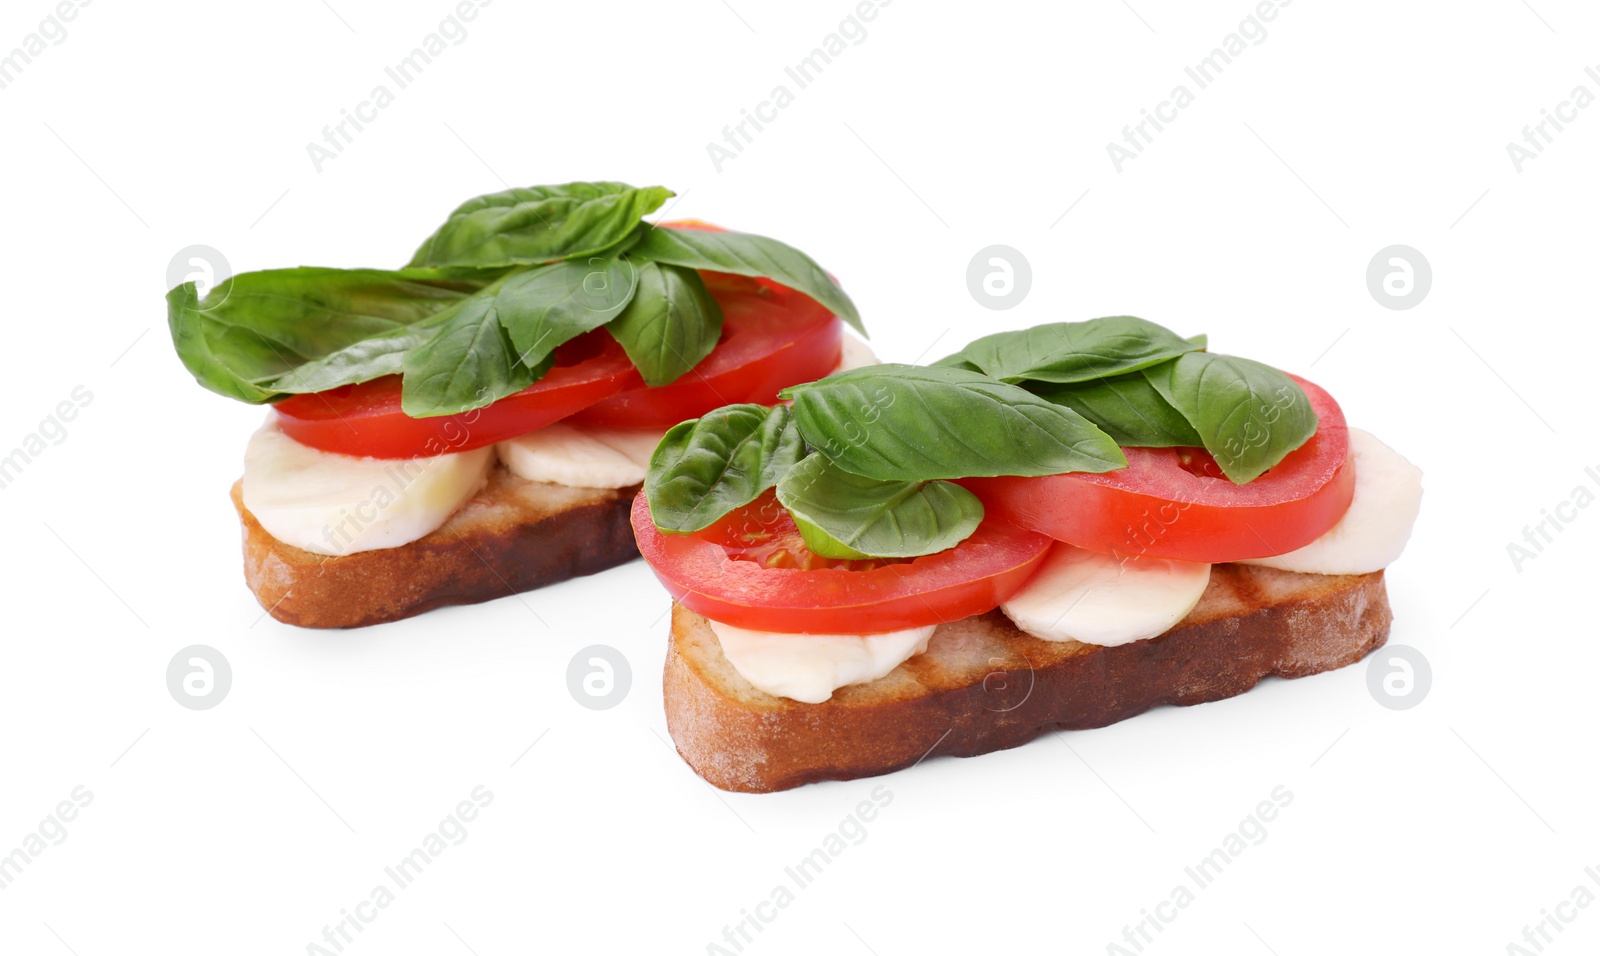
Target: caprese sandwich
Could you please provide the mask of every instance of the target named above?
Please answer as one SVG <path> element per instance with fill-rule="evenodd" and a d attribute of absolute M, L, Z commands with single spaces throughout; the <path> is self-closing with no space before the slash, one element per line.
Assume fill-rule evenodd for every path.
<path fill-rule="evenodd" d="M 670 425 L 732 402 L 774 404 L 781 387 L 822 377 L 866 347 L 841 329 L 862 324 L 850 299 L 810 257 L 779 241 L 691 222 L 643 223 L 673 193 L 600 181 L 515 189 L 466 201 L 397 270 L 300 268 L 240 273 L 205 291 L 184 283 L 167 295 L 170 331 L 179 357 L 201 385 L 231 398 L 273 408 L 246 448 L 243 476 L 231 493 L 243 526 L 245 578 L 263 607 L 279 620 L 308 627 L 349 627 L 395 620 L 446 604 L 479 602 L 614 566 L 637 555 L 627 514 L 651 453 Z"/>
<path fill-rule="evenodd" d="M 931 367 L 877 364 L 785 389 L 792 406 L 733 405 L 670 428 L 653 456 L 631 516 L 641 553 L 675 601 L 664 682 L 667 723 L 680 754 L 706 780 L 723 789 L 758 792 L 890 772 L 937 753 L 969 756 L 1019 745 L 1049 730 L 1100 727 L 1164 703 L 1188 705 L 1240 694 L 1266 676 L 1299 677 L 1356 662 L 1386 640 L 1391 622 L 1383 570 L 1400 555 L 1421 504 L 1420 471 L 1367 432 L 1349 428 L 1334 397 L 1311 382 L 1251 360 L 1207 351 L 1204 337 L 1186 338 L 1137 317 L 1112 317 L 990 335 Z"/>

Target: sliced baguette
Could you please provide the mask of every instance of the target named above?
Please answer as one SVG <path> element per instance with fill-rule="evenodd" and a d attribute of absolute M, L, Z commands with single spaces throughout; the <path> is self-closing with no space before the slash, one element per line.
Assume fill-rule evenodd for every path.
<path fill-rule="evenodd" d="M 630 504 L 640 488 L 589 489 L 526 481 L 497 465 L 484 489 L 435 531 L 409 545 L 332 557 L 312 553 L 279 541 L 266 532 L 242 503 L 242 483 L 236 482 L 230 494 L 242 522 L 245 579 L 264 609 L 281 622 L 312 628 L 349 628 L 397 620 L 444 605 L 482 602 L 617 566 L 638 556 L 629 520 Z"/>
<path fill-rule="evenodd" d="M 1269 674 L 1292 679 L 1358 662 L 1387 639 L 1391 618 L 1382 572 L 1351 576 L 1324 576 L 1229 564 L 1216 566 L 1199 604 L 1178 626 L 1157 638 L 1115 647 L 1038 640 L 1018 630 L 998 610 L 938 627 L 927 650 L 877 681 L 840 688 L 827 703 L 808 705 L 757 690 L 730 665 L 704 617 L 675 605 L 664 682 L 667 726 L 680 754 L 705 780 L 726 791 L 771 792 L 821 780 L 859 778 L 903 769 L 931 755 L 971 756 L 1017 746 L 1051 730 L 1099 727 L 1131 717 L 1160 704 L 1193 705 L 1241 694 Z"/>

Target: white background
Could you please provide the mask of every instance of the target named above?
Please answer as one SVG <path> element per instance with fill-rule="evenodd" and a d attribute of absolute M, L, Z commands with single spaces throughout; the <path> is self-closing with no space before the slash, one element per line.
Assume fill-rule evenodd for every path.
<path fill-rule="evenodd" d="M 1600 466 L 1594 416 L 1597 107 L 1586 109 L 1519 174 L 1505 150 L 1600 64 L 1600 12 L 1575 0 L 1294 3 L 1120 175 L 1105 151 L 1253 9 L 1249 2 L 895 3 L 720 174 L 705 151 L 852 10 L 850 3 L 713 0 L 595 5 L 495 3 L 320 174 L 305 151 L 453 9 L 448 0 L 120 4 L 99 0 L 0 94 L 7 296 L 0 451 L 10 451 L 80 384 L 93 402 L 0 496 L 5 556 L 0 712 L 0 855 L 17 846 L 79 784 L 94 800 L 0 896 L 0 951 L 23 953 L 303 953 L 480 783 L 494 802 L 345 952 L 495 955 L 552 950 L 704 953 L 881 783 L 894 801 L 745 953 L 1105 952 L 1280 784 L 1294 802 L 1144 950 L 1153 953 L 1502 953 L 1600 864 L 1593 803 L 1596 508 L 1516 570 L 1505 549 Z M 522 596 L 344 634 L 296 630 L 265 618 L 241 581 L 237 522 L 226 496 L 259 411 L 198 389 L 171 352 L 162 303 L 168 260 L 192 242 L 220 248 L 238 271 L 298 264 L 396 266 L 457 201 L 507 186 L 604 178 L 670 186 L 682 196 L 671 211 L 789 240 L 843 278 L 887 360 L 930 360 L 989 330 L 1131 312 L 1313 378 L 1338 396 L 1351 422 L 1375 432 L 1426 469 L 1427 497 L 1409 552 L 1390 572 L 1395 641 L 1432 661 L 1433 690 L 1416 709 L 1395 713 L 1373 702 L 1364 665 L 970 760 L 934 759 L 899 775 L 761 796 L 719 794 L 698 780 L 667 744 L 659 690 L 667 599 L 641 564 Z M 180 709 L 164 686 L 168 659 L 192 643 L 215 645 L 233 664 L 232 694 L 212 711 Z M 1010 312 L 981 309 L 965 288 L 967 260 L 993 242 L 1016 246 L 1033 264 L 1032 292 Z M 597 642 L 622 650 L 634 668 L 631 694 L 609 712 L 580 708 L 565 689 L 568 659 Z M 1432 262 L 1433 291 L 1413 310 L 1383 309 L 1366 290 L 1367 261 L 1391 243 L 1414 245 Z M 10 0 L 0 14 L 0 52 L 23 39 L 52 8 L 48 0 Z M 1590 952 L 1600 941 L 1600 906 L 1580 910 L 1547 952 Z"/>

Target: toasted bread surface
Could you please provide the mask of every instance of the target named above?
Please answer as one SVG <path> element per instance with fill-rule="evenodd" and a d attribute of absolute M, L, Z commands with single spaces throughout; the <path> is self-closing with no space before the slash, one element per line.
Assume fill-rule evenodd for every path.
<path fill-rule="evenodd" d="M 1017 746 L 1051 730 L 1101 727 L 1163 704 L 1189 705 L 1222 699 L 1247 691 L 1266 676 L 1301 677 L 1354 663 L 1385 642 L 1392 621 L 1382 572 L 1349 576 L 1301 574 L 1245 565 L 1218 564 L 1198 605 L 1179 625 L 1159 637 L 1115 647 L 1040 640 L 1020 631 L 998 610 L 938 627 L 925 651 L 879 680 L 840 688 L 823 704 L 806 704 L 768 694 L 754 687 L 731 666 L 704 617 L 675 605 L 663 684 L 668 729 L 681 755 L 707 782 L 729 791 L 770 792 L 828 779 L 850 779 L 887 773 L 935 755 L 971 756 Z"/>
<path fill-rule="evenodd" d="M 435 531 L 405 546 L 330 557 L 309 552 L 273 538 L 244 506 L 240 481 L 230 492 L 242 523 L 245 578 L 261 605 L 277 620 L 307 628 L 346 628 L 393 621 L 448 604 L 477 603 L 611 568 L 638 556 L 629 520 L 630 505 L 639 488 L 589 489 L 526 481 L 497 465 L 483 490 Z"/>

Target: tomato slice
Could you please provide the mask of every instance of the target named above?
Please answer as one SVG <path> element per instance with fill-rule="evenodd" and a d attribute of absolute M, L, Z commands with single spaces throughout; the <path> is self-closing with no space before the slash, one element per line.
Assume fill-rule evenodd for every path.
<path fill-rule="evenodd" d="M 701 274 L 724 313 L 723 337 L 711 354 L 676 382 L 652 389 L 640 384 L 588 407 L 571 419 L 574 423 L 614 427 L 667 428 L 732 403 L 774 404 L 782 388 L 825 377 L 839 365 L 843 322 L 808 296 L 769 281 L 709 272 Z"/>
<path fill-rule="evenodd" d="M 401 408 L 402 379 L 398 374 L 318 393 L 293 396 L 274 405 L 283 431 L 300 443 L 326 451 L 362 456 L 398 459 L 453 453 L 479 448 L 541 428 L 640 382 L 639 375 L 620 346 L 602 329 L 588 332 L 558 347 L 552 371 L 527 389 L 480 409 L 449 416 L 411 418 Z"/>
<path fill-rule="evenodd" d="M 1335 525 L 1348 509 L 1354 492 L 1354 469 L 1348 463 L 1348 430 L 1341 408 L 1327 392 L 1302 378 L 1290 376 L 1304 389 L 1319 420 L 1314 436 L 1266 473 L 1243 486 L 1230 482 L 1203 448 L 1124 448 L 1129 467 L 1101 474 L 1074 473 L 1034 478 L 1011 477 L 972 479 L 961 482 L 981 498 L 990 514 L 1083 548 L 1120 556 L 1141 556 L 1214 563 L 1283 554 L 1310 543 Z"/>
<path fill-rule="evenodd" d="M 740 627 L 787 633 L 844 634 L 880 633 L 958 620 L 993 609 L 1023 586 L 1052 546 L 1051 538 L 999 521 L 986 519 L 973 535 L 954 548 L 921 558 L 842 563 L 818 558 L 806 551 L 787 511 L 764 498 L 700 535 L 663 535 L 654 525 L 643 491 L 633 504 L 632 521 L 640 552 L 675 600 L 706 617 Z"/>

